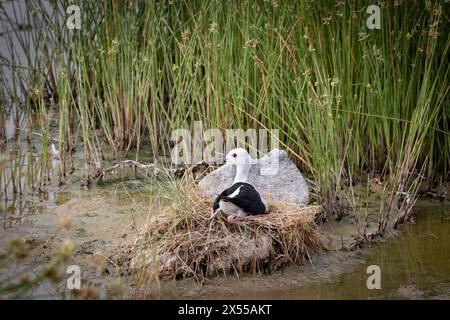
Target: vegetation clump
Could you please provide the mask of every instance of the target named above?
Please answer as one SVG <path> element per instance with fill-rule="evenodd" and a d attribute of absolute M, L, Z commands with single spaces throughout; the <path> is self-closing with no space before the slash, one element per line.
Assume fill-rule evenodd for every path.
<path fill-rule="evenodd" d="M 199 279 L 208 278 L 221 274 L 266 271 L 273 271 L 287 265 L 301 264 L 315 251 L 325 249 L 314 221 L 314 217 L 320 210 L 320 206 L 309 206 L 280 202 L 270 203 L 270 213 L 262 217 L 254 217 L 231 225 L 221 213 L 214 219 L 210 219 L 211 198 L 191 194 L 187 203 L 166 208 L 162 213 L 152 218 L 136 237 L 116 248 L 113 254 L 113 259 L 122 261 L 131 271 L 144 270 L 148 272 L 147 276 L 166 280 L 190 277 Z"/>

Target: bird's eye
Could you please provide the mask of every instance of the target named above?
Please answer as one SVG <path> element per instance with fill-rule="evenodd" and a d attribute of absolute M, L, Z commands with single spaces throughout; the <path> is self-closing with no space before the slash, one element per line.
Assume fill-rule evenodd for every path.
<path fill-rule="evenodd" d="M 232 154 L 233 157 L 237 157 L 237 154 L 235 153 Z"/>

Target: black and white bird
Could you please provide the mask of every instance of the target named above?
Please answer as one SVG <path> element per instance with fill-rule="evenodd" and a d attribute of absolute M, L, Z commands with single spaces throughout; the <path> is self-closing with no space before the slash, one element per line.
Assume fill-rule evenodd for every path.
<path fill-rule="evenodd" d="M 218 195 L 213 204 L 211 211 L 211 218 L 214 218 L 220 211 L 228 216 L 228 222 L 233 223 L 239 220 L 244 220 L 249 216 L 259 215 L 268 213 L 268 206 L 264 200 L 252 184 L 248 183 L 247 181 L 252 159 L 246 150 L 241 148 L 230 150 L 226 157 L 226 162 L 236 166 L 236 174 L 232 186 L 228 188 Z"/>

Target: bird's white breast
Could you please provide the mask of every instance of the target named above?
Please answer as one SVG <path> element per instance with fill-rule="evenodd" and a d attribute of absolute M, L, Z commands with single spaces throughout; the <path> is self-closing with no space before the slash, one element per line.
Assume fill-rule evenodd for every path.
<path fill-rule="evenodd" d="M 238 215 L 242 211 L 239 207 L 232 203 L 227 201 L 220 200 L 219 203 L 220 208 L 223 213 L 227 215 Z"/>

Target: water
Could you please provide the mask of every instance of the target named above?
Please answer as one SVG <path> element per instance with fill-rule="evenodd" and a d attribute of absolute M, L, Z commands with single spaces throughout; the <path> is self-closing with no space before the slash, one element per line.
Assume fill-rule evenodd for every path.
<path fill-rule="evenodd" d="M 375 245 L 368 251 L 367 255 L 354 271 L 340 275 L 330 282 L 314 284 L 306 287 L 279 290 L 272 292 L 281 298 L 292 299 L 365 299 L 369 298 L 384 299 L 426 298 L 439 299 L 450 299 L 450 205 L 441 206 L 419 206 L 416 210 L 418 215 L 416 224 L 402 227 L 399 236 Z M 366 284 L 368 276 L 366 268 L 370 265 L 379 265 L 381 272 L 381 289 L 368 290 Z"/>

